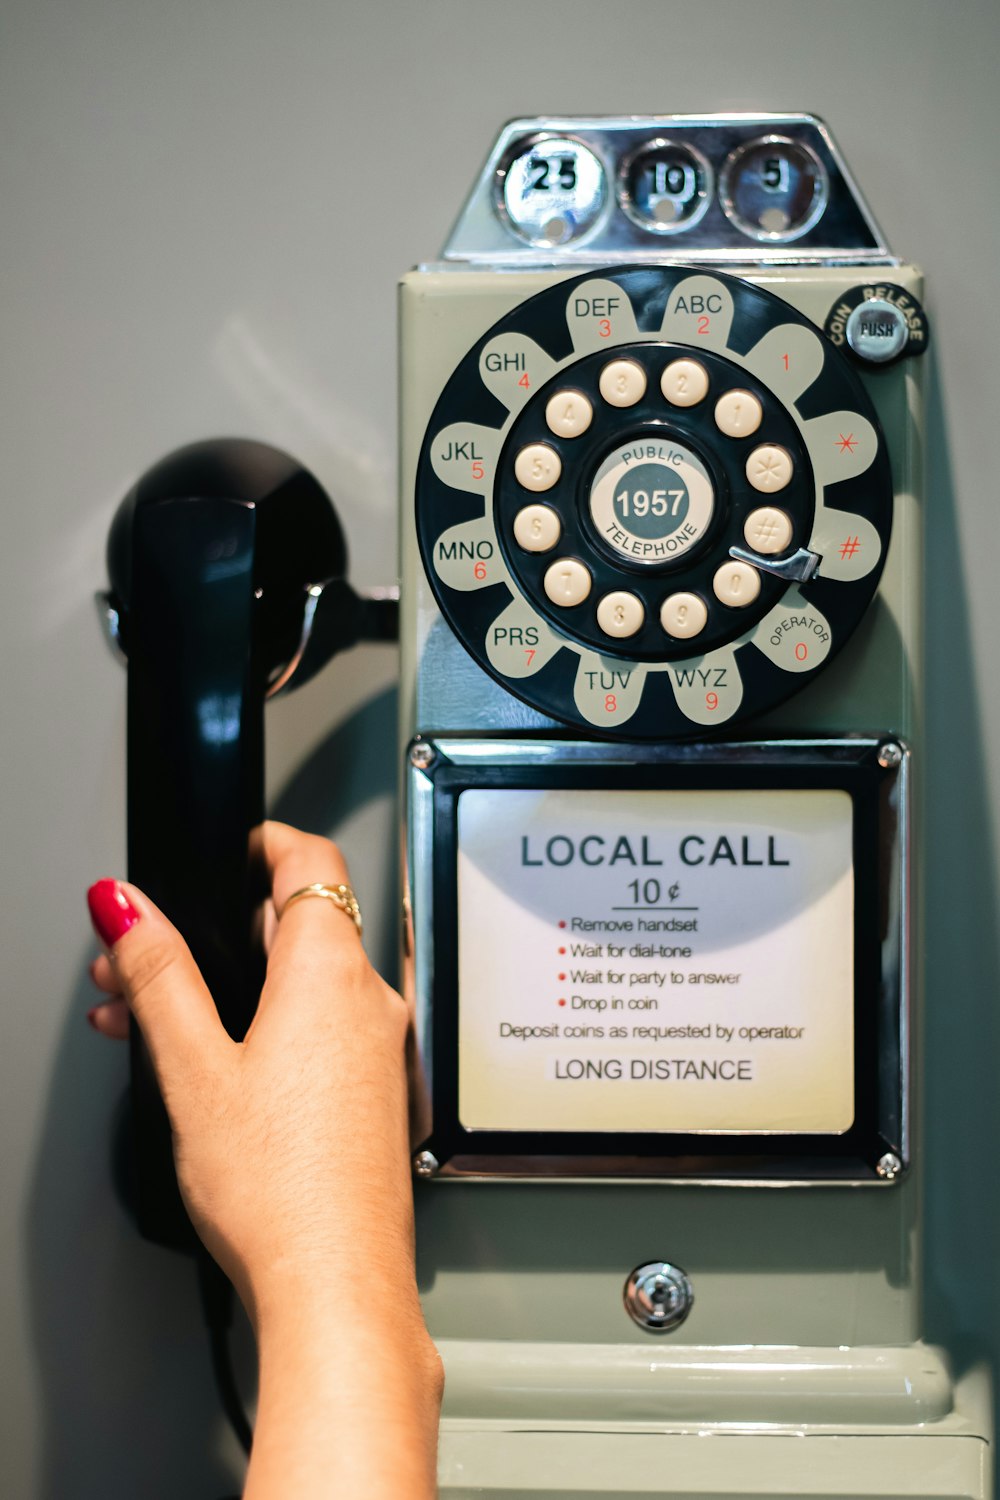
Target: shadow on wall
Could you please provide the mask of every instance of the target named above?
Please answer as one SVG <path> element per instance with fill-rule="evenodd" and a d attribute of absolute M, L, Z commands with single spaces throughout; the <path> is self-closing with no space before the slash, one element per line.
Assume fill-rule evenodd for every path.
<path fill-rule="evenodd" d="M 1000 1150 L 1000 1011 L 1000 940 L 998 936 L 997 875 L 992 841 L 986 755 L 976 696 L 974 651 L 960 545 L 959 522 L 938 372 L 933 370 L 928 411 L 926 627 L 927 637 L 924 901 L 927 942 L 923 1147 L 926 1182 L 926 1338 L 946 1344 L 961 1368 L 989 1355 L 996 1364 L 1000 1345 L 1000 1193 L 996 1164 Z"/>
<path fill-rule="evenodd" d="M 95 996 L 85 973 L 92 949 L 80 955 L 80 981 L 69 998 L 43 1121 L 26 1220 L 32 1329 L 45 1423 L 41 1472 L 32 1500 L 118 1500 L 139 1495 L 146 1500 L 217 1500 L 240 1489 L 243 1464 L 222 1417 L 211 1378 L 208 1344 L 201 1322 L 194 1267 L 187 1258 L 141 1241 L 112 1187 L 112 1141 L 123 1102 L 126 1050 L 92 1034 L 83 1019 Z M 397 772 L 395 689 L 381 693 L 331 732 L 279 794 L 273 815 L 315 831 L 334 830 L 368 801 L 395 793 Z M 395 971 L 398 898 L 395 879 L 390 878 L 371 928 L 384 936 L 372 958 L 389 975 Z M 249 1394 L 255 1385 L 252 1338 L 241 1316 L 233 1333 L 239 1387 Z"/>

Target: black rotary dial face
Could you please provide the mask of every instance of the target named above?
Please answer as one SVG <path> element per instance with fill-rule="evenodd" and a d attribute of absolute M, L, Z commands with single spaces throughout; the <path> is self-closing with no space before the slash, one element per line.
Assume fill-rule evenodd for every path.
<path fill-rule="evenodd" d="M 628 268 L 561 282 L 518 307 L 478 342 L 447 383 L 428 428 L 418 474 L 417 527 L 424 562 L 441 609 L 470 653 L 511 691 L 545 714 L 608 736 L 669 739 L 699 733 L 757 714 L 793 693 L 842 645 L 869 603 L 880 574 L 891 525 L 892 493 L 887 459 L 874 411 L 852 368 L 803 315 L 761 288 L 724 276 L 676 268 Z"/>

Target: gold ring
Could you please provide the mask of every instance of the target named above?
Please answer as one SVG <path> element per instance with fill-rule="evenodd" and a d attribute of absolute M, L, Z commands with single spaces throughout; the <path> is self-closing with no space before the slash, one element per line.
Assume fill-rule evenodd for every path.
<path fill-rule="evenodd" d="M 291 905 L 298 900 L 312 896 L 322 897 L 332 902 L 352 919 L 360 936 L 363 935 L 363 923 L 359 904 L 351 887 L 346 884 L 331 885 L 320 883 L 314 883 L 296 891 L 287 899 L 281 913 L 282 918 Z"/>

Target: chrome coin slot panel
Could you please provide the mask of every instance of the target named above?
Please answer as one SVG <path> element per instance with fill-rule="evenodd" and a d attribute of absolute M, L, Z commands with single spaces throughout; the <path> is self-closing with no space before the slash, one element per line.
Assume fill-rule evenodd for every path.
<path fill-rule="evenodd" d="M 443 260 L 500 264 L 547 264 L 577 260 L 678 260 L 802 262 L 893 262 L 885 240 L 824 123 L 813 115 L 732 115 L 710 116 L 531 118 L 512 121 L 501 133 L 443 251 Z"/>

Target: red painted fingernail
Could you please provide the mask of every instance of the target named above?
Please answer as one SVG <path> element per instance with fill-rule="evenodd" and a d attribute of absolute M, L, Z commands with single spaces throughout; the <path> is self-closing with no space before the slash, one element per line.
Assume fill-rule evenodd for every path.
<path fill-rule="evenodd" d="M 107 948 L 112 948 L 123 935 L 140 920 L 139 915 L 116 880 L 103 879 L 94 884 L 88 891 L 87 897 L 91 920 L 98 935 Z"/>

